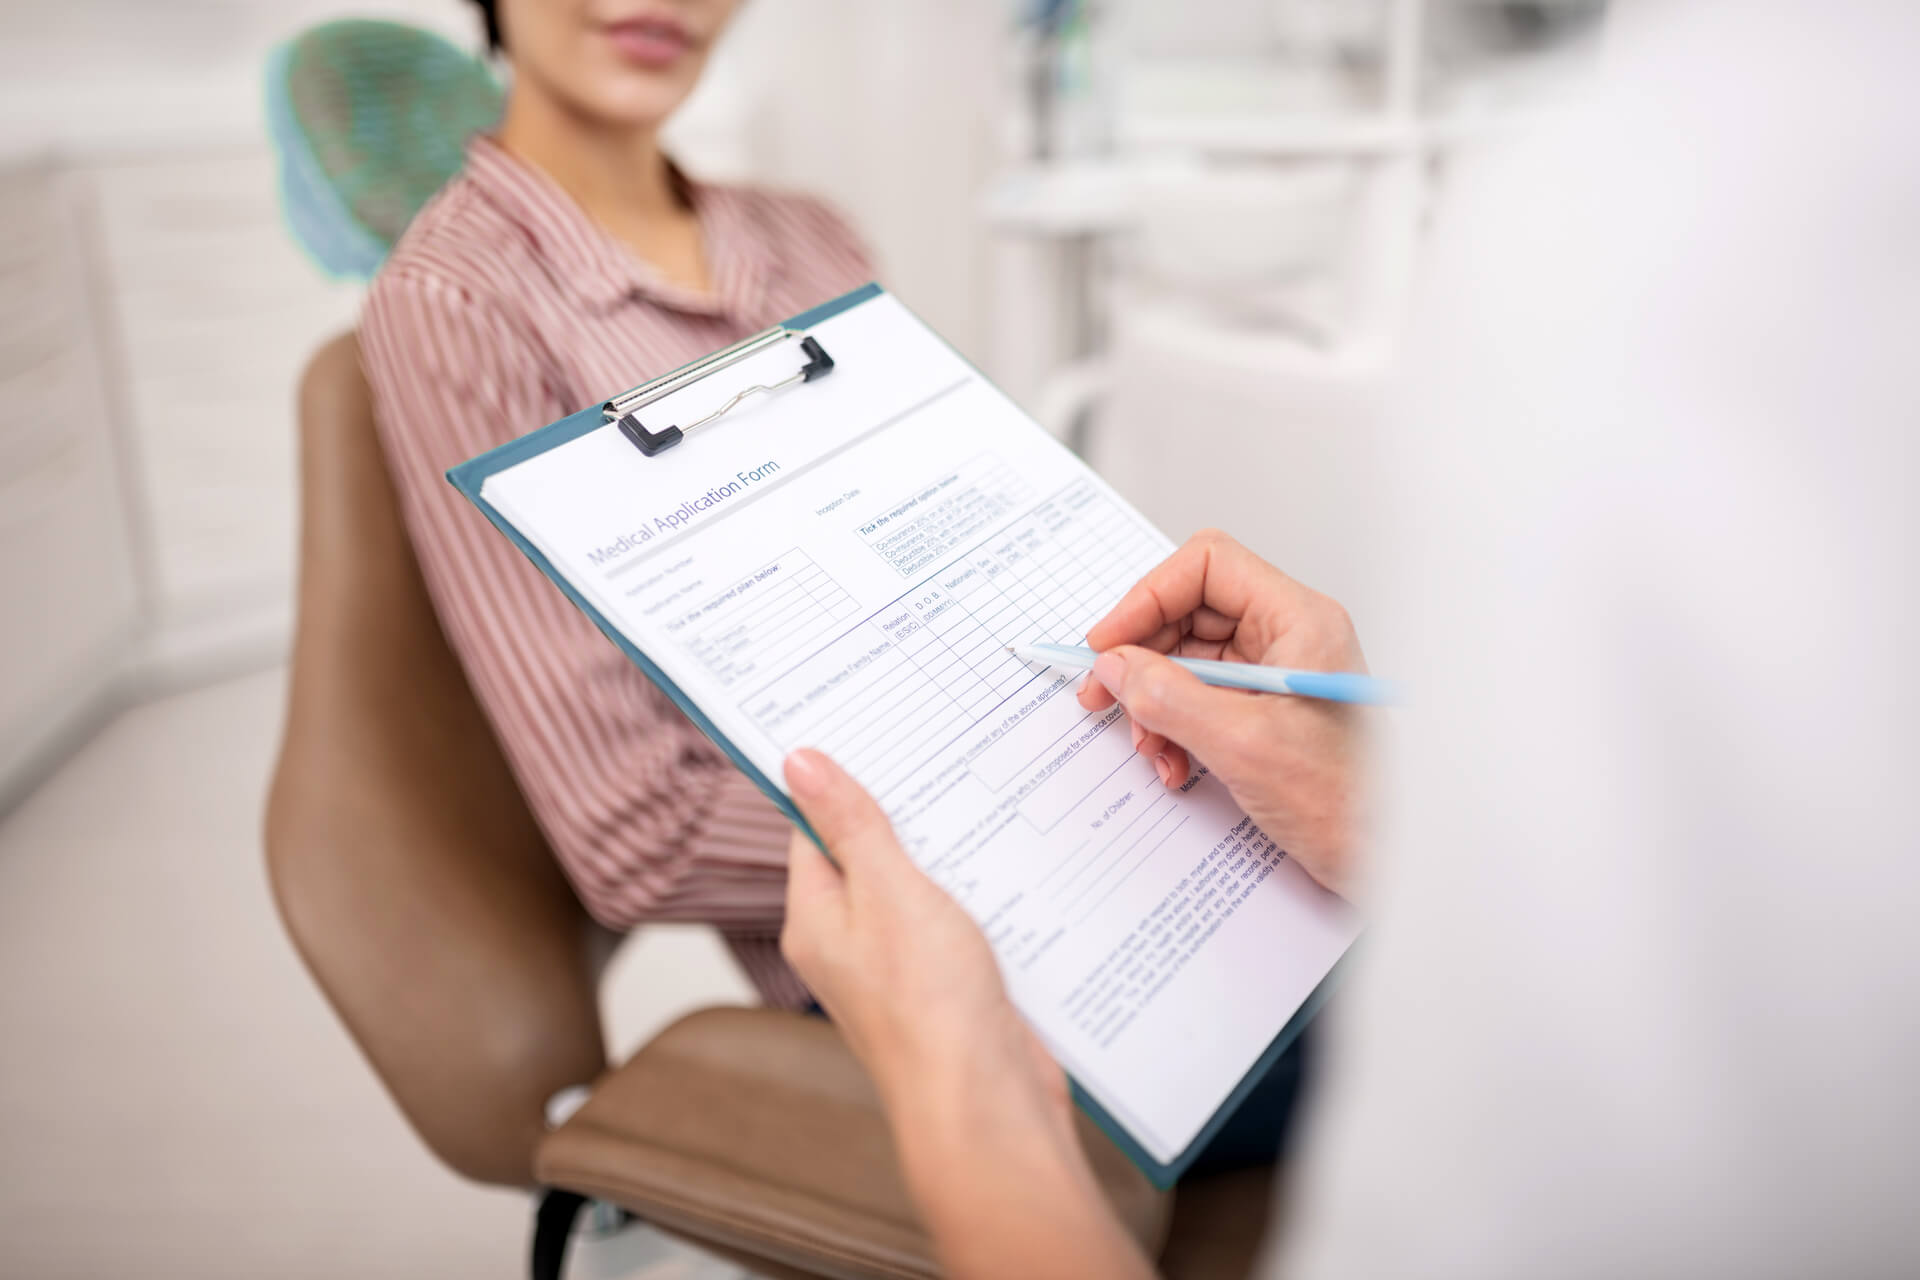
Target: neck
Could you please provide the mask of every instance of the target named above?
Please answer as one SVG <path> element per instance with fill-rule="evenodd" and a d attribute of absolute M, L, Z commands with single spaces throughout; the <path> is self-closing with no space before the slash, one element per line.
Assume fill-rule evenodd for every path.
<path fill-rule="evenodd" d="M 511 92 L 496 137 L 503 149 L 541 170 L 563 188 L 596 222 L 623 239 L 686 214 L 673 185 L 655 126 L 613 126 L 586 118 L 524 80 Z"/>

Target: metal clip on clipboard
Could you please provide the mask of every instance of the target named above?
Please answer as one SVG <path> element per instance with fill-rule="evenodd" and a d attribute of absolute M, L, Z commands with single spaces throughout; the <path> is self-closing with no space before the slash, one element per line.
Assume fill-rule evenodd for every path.
<path fill-rule="evenodd" d="M 803 382 L 810 382 L 834 370 L 834 361 L 815 338 L 797 330 L 776 325 L 689 365 L 634 388 L 606 402 L 601 408 L 606 421 L 613 423 L 645 456 L 652 456 L 676 445 L 687 435 L 718 420 L 749 397 L 758 394 L 772 394 Z M 794 375 L 769 384 L 759 384 L 743 389 L 711 413 L 685 426 L 668 426 L 658 431 L 647 429 L 636 415 L 638 410 L 753 355 L 790 339 L 798 339 L 807 363 Z"/>

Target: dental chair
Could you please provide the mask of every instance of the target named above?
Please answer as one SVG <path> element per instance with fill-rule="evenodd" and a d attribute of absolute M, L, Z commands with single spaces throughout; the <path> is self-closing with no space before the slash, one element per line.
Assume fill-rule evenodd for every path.
<path fill-rule="evenodd" d="M 275 901 L 301 956 L 407 1120 L 442 1162 L 473 1181 L 540 1190 L 532 1256 L 536 1280 L 559 1277 L 575 1211 L 589 1199 L 611 1204 L 759 1274 L 780 1277 L 921 1277 L 939 1274 L 927 1236 L 906 1193 L 874 1089 L 828 1020 L 764 1008 L 708 1008 L 675 1022 L 623 1064 L 608 1064 L 595 990 L 617 938 L 593 925 L 560 873 L 435 617 L 396 506 L 353 336 L 333 339 L 312 358 L 300 388 L 301 573 L 285 735 L 268 805 L 265 842 Z M 1083 1116 L 1081 1138 L 1112 1205 L 1141 1244 L 1175 1280 L 1245 1275 L 1267 1226 L 1272 1169 L 1218 1175 L 1159 1194 Z M 549 1128 L 548 1101 L 582 1085 L 587 1100 Z"/>

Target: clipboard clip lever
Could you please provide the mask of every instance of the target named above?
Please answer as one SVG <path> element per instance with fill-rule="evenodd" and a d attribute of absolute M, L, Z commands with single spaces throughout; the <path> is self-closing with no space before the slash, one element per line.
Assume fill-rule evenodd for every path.
<path fill-rule="evenodd" d="M 835 362 L 815 338 L 803 332 L 776 325 L 702 359 L 632 389 L 602 404 L 603 419 L 614 424 L 645 456 L 653 456 L 679 443 L 685 436 L 716 421 L 753 395 L 774 393 L 832 372 Z M 691 424 L 650 431 L 636 416 L 639 410 L 716 372 L 778 344 L 796 338 L 807 362 L 793 375 L 768 384 L 758 384 L 742 389 L 719 407 Z"/>

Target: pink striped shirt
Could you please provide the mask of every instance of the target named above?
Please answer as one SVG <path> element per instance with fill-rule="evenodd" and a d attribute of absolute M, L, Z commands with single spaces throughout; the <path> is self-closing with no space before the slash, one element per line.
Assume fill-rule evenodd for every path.
<path fill-rule="evenodd" d="M 465 170 L 416 217 L 375 281 L 360 318 L 363 356 L 405 518 L 437 611 L 536 817 L 581 900 L 599 921 L 622 930 L 646 920 L 705 921 L 718 926 L 764 997 L 793 1007 L 809 997 L 778 954 L 789 826 L 754 786 L 442 477 L 448 467 L 868 281 L 868 255 L 845 223 L 816 200 L 744 188 L 688 183 L 714 288 L 705 295 L 672 285 L 601 229 L 553 182 L 483 137 L 470 144 Z"/>

